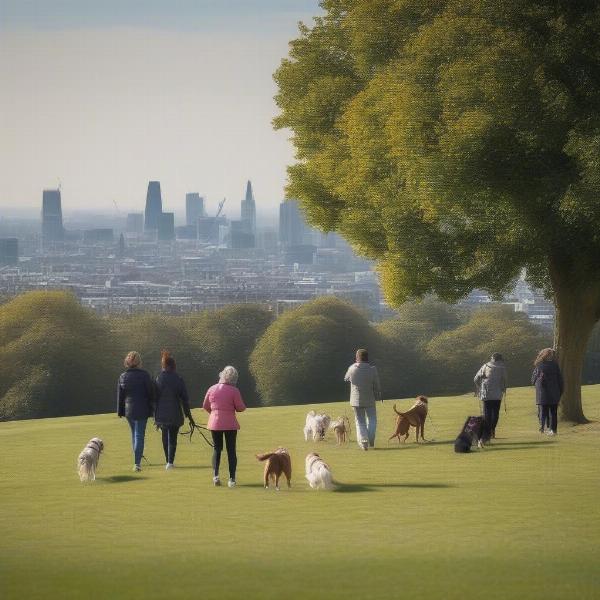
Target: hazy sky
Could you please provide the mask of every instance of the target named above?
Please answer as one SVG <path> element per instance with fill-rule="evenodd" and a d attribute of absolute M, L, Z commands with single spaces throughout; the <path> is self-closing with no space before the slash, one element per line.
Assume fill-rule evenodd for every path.
<path fill-rule="evenodd" d="M 164 210 L 174 210 L 182 220 L 185 192 L 196 190 L 207 197 L 209 210 L 225 195 L 227 215 L 237 217 L 247 178 L 252 180 L 259 209 L 274 208 L 282 200 L 286 165 L 294 159 L 287 132 L 273 132 L 270 122 L 275 114 L 273 72 L 287 52 L 287 41 L 297 36 L 297 21 L 309 22 L 319 11 L 318 0 L 0 0 L 0 216 L 8 214 L 8 207 L 41 207 L 42 189 L 61 184 L 64 211 L 83 210 L 114 211 L 114 200 L 122 212 L 143 210 L 148 179 L 161 180 Z"/>

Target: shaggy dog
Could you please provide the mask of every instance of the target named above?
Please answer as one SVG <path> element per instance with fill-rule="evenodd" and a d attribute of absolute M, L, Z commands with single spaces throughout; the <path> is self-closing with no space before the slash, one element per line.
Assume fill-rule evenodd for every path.
<path fill-rule="evenodd" d="M 99 438 L 95 437 L 90 440 L 78 456 L 78 470 L 80 481 L 94 481 L 96 477 L 96 471 L 100 454 L 103 450 L 104 446 L 103 441 Z"/>
<path fill-rule="evenodd" d="M 456 439 L 454 445 L 455 452 L 460 453 L 466 453 L 470 452 L 473 444 L 477 443 L 478 448 L 483 448 L 483 445 L 488 442 L 491 436 L 491 431 L 489 425 L 482 416 L 468 416 L 460 433 Z"/>
<path fill-rule="evenodd" d="M 350 424 L 348 417 L 344 416 L 345 417 L 339 417 L 335 420 L 330 423 L 330 428 L 334 430 L 336 437 L 338 446 L 339 445 L 349 440 Z"/>
<path fill-rule="evenodd" d="M 318 414 L 312 409 L 307 415 L 304 430 L 305 441 L 308 441 L 309 434 L 312 435 L 313 441 L 319 440 L 323 440 L 332 418 L 325 414 Z"/>
<path fill-rule="evenodd" d="M 404 435 L 404 443 L 409 435 L 409 430 L 411 426 L 415 427 L 416 433 L 416 442 L 418 443 L 420 430 L 421 438 L 425 442 L 424 433 L 424 426 L 428 411 L 428 400 L 424 395 L 417 396 L 415 404 L 406 412 L 399 412 L 396 408 L 395 404 L 393 408 L 397 415 L 395 430 L 389 440 L 397 437 L 400 444 L 400 436 Z"/>
<path fill-rule="evenodd" d="M 273 452 L 255 455 L 259 461 L 266 461 L 264 472 L 264 487 L 268 489 L 270 479 L 275 479 L 275 489 L 279 492 L 279 479 L 283 473 L 287 479 L 288 487 L 291 487 L 291 459 L 287 449 L 280 447 Z"/>
<path fill-rule="evenodd" d="M 316 489 L 331 489 L 333 486 L 333 481 L 331 472 L 329 467 L 317 453 L 309 453 L 306 457 L 306 478 L 308 481 L 311 488 Z"/>

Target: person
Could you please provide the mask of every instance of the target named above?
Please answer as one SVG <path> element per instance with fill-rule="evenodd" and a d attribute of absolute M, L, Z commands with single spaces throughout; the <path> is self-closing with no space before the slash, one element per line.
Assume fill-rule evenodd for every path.
<path fill-rule="evenodd" d="M 349 367 L 344 377 L 344 381 L 350 382 L 350 404 L 353 408 L 356 422 L 357 440 L 359 447 L 366 451 L 370 447 L 374 447 L 377 423 L 376 400 L 381 398 L 380 380 L 378 375 L 377 368 L 369 363 L 368 350 L 359 348 L 356 352 L 356 362 Z"/>
<path fill-rule="evenodd" d="M 534 369 L 532 375 L 532 383 L 536 388 L 536 402 L 540 424 L 539 432 L 544 433 L 547 425 L 548 427 L 547 435 L 554 436 L 557 432 L 557 427 L 558 421 L 557 412 L 560 399 L 564 389 L 564 384 L 562 375 L 556 359 L 555 351 L 551 348 L 545 348 L 539 352 L 534 362 Z"/>
<path fill-rule="evenodd" d="M 190 409 L 189 399 L 184 380 L 176 372 L 176 362 L 169 352 L 163 350 L 161 354 L 161 372 L 155 379 L 157 393 L 154 422 L 161 429 L 163 446 L 166 462 L 166 470 L 173 469 L 179 430 L 184 422 L 184 413 L 190 422 L 190 428 L 194 423 Z"/>
<path fill-rule="evenodd" d="M 219 382 L 208 389 L 204 398 L 203 407 L 210 415 L 207 426 L 211 433 L 214 446 L 212 464 L 214 473 L 213 482 L 215 486 L 220 486 L 219 470 L 224 437 L 227 451 L 229 474 L 228 487 L 233 488 L 236 484 L 236 470 L 237 466 L 236 443 L 237 433 L 240 427 L 236 417 L 236 412 L 243 412 L 246 408 L 239 390 L 236 386 L 238 378 L 238 371 L 232 366 L 226 366 L 219 375 Z"/>
<path fill-rule="evenodd" d="M 506 392 L 507 384 L 506 369 L 502 355 L 497 352 L 492 354 L 490 361 L 485 363 L 477 372 L 474 378 L 479 397 L 483 404 L 483 415 L 486 422 L 490 428 L 491 437 L 495 439 L 495 431 L 499 418 L 500 407 L 503 396 Z"/>
<path fill-rule="evenodd" d="M 118 381 L 117 400 L 117 413 L 119 417 L 125 416 L 129 424 L 131 430 L 134 459 L 133 471 L 141 471 L 141 460 L 143 456 L 146 425 L 148 418 L 152 415 L 155 395 L 154 386 L 149 373 L 141 368 L 142 362 L 140 354 L 135 351 L 131 351 L 125 356 L 124 363 L 126 371 L 121 374 Z"/>

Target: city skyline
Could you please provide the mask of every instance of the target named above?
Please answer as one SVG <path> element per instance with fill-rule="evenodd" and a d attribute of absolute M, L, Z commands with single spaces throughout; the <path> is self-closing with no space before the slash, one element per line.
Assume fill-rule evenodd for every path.
<path fill-rule="evenodd" d="M 208 214 L 226 196 L 230 207 L 238 203 L 240 183 L 252 178 L 263 212 L 274 216 L 284 196 L 285 167 L 294 160 L 287 132 L 273 132 L 270 122 L 276 112 L 272 74 L 287 51 L 287 41 L 296 35 L 298 20 L 309 21 L 319 11 L 317 1 L 300 0 L 283 2 L 182 2 L 177 21 L 169 18 L 170 9 L 157 2 L 146 2 L 143 13 L 111 1 L 100 7 L 88 2 L 63 2 L 50 14 L 38 3 L 4 3 L 0 11 L 0 75 L 5 92 L 0 100 L 0 161 L 4 183 L 0 204 L 0 216 L 37 208 L 40 189 L 62 188 L 64 215 L 74 211 L 113 213 L 116 206 L 124 213 L 140 210 L 149 180 L 160 180 L 168 211 L 184 213 L 186 192 L 196 191 L 205 198 Z"/>

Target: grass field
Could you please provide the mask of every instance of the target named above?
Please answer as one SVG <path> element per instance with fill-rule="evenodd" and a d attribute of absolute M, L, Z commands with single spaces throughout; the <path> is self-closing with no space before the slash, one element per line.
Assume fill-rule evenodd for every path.
<path fill-rule="evenodd" d="M 393 424 L 391 400 L 379 407 L 378 449 L 364 453 L 353 444 L 337 448 L 331 435 L 323 443 L 304 443 L 302 432 L 307 406 L 250 409 L 240 416 L 238 488 L 212 487 L 209 448 L 200 440 L 180 442 L 175 470 L 165 471 L 159 434 L 148 428 L 145 453 L 152 464 L 133 474 L 127 423 L 111 415 L 0 423 L 0 593 L 3 598 L 409 598 L 588 599 L 600 597 L 600 428 L 597 423 L 576 427 L 562 426 L 556 439 L 538 434 L 531 388 L 509 392 L 507 415 L 502 411 L 497 439 L 489 449 L 467 455 L 454 454 L 452 443 L 466 415 L 478 409 L 472 396 L 431 399 L 426 436 L 436 441 L 421 445 L 386 443 Z M 262 466 L 253 455 L 280 445 L 290 448 L 294 469 L 292 490 L 265 491 L 261 485 Z M 303 476 L 303 458 L 314 448 L 329 462 L 339 486 L 334 492 L 311 491 Z M 101 436 L 106 443 L 96 483 L 81 485 L 75 471 L 75 458 L 90 437 Z M 600 385 L 584 388 L 587 417 L 600 422 Z M 346 402 L 322 406 L 333 416 L 349 411 Z M 197 408 L 196 419 L 205 421 Z"/>

